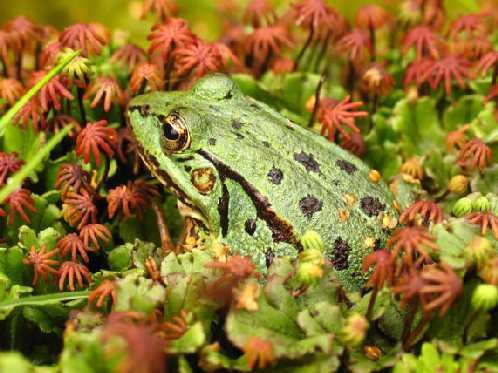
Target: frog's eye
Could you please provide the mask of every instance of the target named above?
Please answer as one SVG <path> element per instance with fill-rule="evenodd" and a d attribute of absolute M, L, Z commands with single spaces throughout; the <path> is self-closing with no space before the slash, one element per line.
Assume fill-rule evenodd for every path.
<path fill-rule="evenodd" d="M 164 144 L 166 151 L 170 153 L 180 151 L 187 149 L 190 145 L 191 140 L 189 132 L 184 119 L 180 114 L 176 112 L 172 112 L 166 117 L 158 117 L 162 123 L 162 127 L 164 139 Z"/>

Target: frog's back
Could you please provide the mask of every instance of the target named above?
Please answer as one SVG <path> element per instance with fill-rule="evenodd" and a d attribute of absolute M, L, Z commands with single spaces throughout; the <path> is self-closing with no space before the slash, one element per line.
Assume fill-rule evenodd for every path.
<path fill-rule="evenodd" d="M 308 230 L 315 230 L 322 236 L 328 256 L 332 261 L 339 274 L 348 277 L 361 275 L 361 263 L 363 256 L 385 240 L 386 234 L 383 224 L 393 220 L 396 215 L 389 190 L 384 183 L 369 175 L 369 168 L 360 160 L 324 138 L 296 125 L 268 106 L 246 97 L 233 102 L 229 99 L 208 103 L 201 109 L 212 122 L 212 139 L 223 137 L 223 141 L 208 141 L 207 153 L 237 172 L 240 178 L 251 184 L 250 187 L 268 201 L 273 211 L 290 224 L 299 236 Z"/>

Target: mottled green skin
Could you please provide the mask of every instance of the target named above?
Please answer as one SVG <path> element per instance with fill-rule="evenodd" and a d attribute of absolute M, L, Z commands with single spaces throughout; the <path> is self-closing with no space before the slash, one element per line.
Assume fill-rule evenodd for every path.
<path fill-rule="evenodd" d="M 371 243 L 378 239 L 381 246 L 386 238 L 386 231 L 382 226 L 382 215 L 396 216 L 390 192 L 383 182 L 374 183 L 368 179 L 369 169 L 363 162 L 325 139 L 293 123 L 268 106 L 242 94 L 234 83 L 226 76 L 216 75 L 200 80 L 193 89 L 187 92 L 153 93 L 134 98 L 129 107 L 130 124 L 138 142 L 154 174 L 173 189 L 192 207 L 199 211 L 212 237 L 230 246 L 232 250 L 251 257 L 261 270 L 265 270 L 269 249 L 275 256 L 286 255 L 296 256 L 298 249 L 295 244 L 306 230 L 316 230 L 324 241 L 327 257 L 334 262 L 339 278 L 349 288 L 358 288 L 365 281 L 361 268 L 362 258 L 372 250 Z M 222 181 L 218 171 L 211 162 L 199 154 L 199 150 L 212 156 L 245 179 L 267 201 L 278 218 L 286 221 L 293 230 L 292 237 L 285 242 L 276 242 L 266 221 L 258 218 L 255 205 L 239 182 L 229 177 Z M 166 116 L 175 109 L 184 117 L 192 139 L 191 148 L 176 154 L 167 155 L 163 149 L 163 128 L 158 116 Z M 203 167 L 212 168 L 217 179 L 214 187 L 208 195 L 201 195 L 191 182 L 191 171 Z M 222 196 L 223 181 L 229 194 L 228 229 L 224 238 L 221 230 L 219 203 Z M 383 207 L 384 211 L 370 217 L 362 210 L 360 200 L 365 197 L 374 197 Z M 320 201 L 321 209 L 305 216 L 299 202 L 310 195 Z M 302 152 L 312 155 L 316 163 L 307 168 L 294 157 Z M 268 175 L 271 168 L 279 168 L 283 176 L 279 184 L 272 182 Z M 246 220 L 256 218 L 256 229 L 252 235 L 246 231 Z M 350 174 L 337 165 L 338 160 L 350 162 L 354 169 Z M 346 253 L 342 244 L 342 257 L 336 250 L 339 238 L 350 247 Z M 346 204 L 345 193 L 354 196 L 356 200 L 353 205 Z M 340 220 L 339 208 L 350 214 L 344 222 Z M 157 166 L 170 177 L 170 182 L 158 175 Z M 146 105 L 147 111 L 140 111 Z"/>

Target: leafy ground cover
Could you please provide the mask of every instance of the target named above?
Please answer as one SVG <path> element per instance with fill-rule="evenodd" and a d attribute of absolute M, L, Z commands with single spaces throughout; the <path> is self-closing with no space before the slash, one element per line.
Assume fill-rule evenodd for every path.
<path fill-rule="evenodd" d="M 248 371 L 255 370 L 303 372 L 341 370 L 363 372 L 391 369 L 401 372 L 436 371 L 498 371 L 497 305 L 498 301 L 498 167 L 496 163 L 498 128 L 498 31 L 497 3 L 484 1 L 480 12 L 449 20 L 440 0 L 406 0 L 395 15 L 376 5 L 364 6 L 350 22 L 322 0 L 300 0 L 274 9 L 266 0 L 251 0 L 245 9 L 230 1 L 219 1 L 219 23 L 224 31 L 221 40 L 208 41 L 193 33 L 173 0 L 144 0 L 143 16 L 157 20 L 148 37 L 147 51 L 100 24 L 74 24 L 61 31 L 19 16 L 0 28 L 0 346 L 0 371 L 81 372 Z M 245 93 L 271 105 L 296 122 L 364 159 L 374 170 L 371 179 L 385 178 L 397 199 L 399 220 L 384 222 L 393 232 L 385 247 L 374 250 L 364 259 L 363 270 L 370 276 L 361 292 L 346 291 L 335 278 L 333 264 L 324 256 L 320 236 L 310 231 L 302 237 L 303 250 L 298 258 L 275 258 L 265 277 L 258 273 L 249 258 L 194 249 L 176 244 L 184 226 L 174 198 L 155 181 L 140 162 L 133 137 L 126 123 L 126 106 L 131 97 L 148 91 L 189 89 L 201 76 L 217 72 L 230 74 Z"/>

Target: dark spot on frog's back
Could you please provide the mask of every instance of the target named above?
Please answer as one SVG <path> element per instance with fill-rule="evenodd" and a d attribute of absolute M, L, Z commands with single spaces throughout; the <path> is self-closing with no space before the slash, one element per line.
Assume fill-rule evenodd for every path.
<path fill-rule="evenodd" d="M 270 143 L 266 141 L 262 141 L 263 146 L 268 147 L 266 148 L 271 148 L 271 144 Z"/>
<path fill-rule="evenodd" d="M 281 182 L 283 178 L 283 172 L 279 169 L 274 167 L 268 172 L 267 176 L 270 182 L 276 185 L 279 185 Z"/>
<path fill-rule="evenodd" d="M 321 210 L 323 205 L 322 201 L 313 196 L 309 195 L 300 200 L 299 202 L 299 206 L 303 214 L 306 218 L 310 218 L 317 212 Z"/>
<path fill-rule="evenodd" d="M 377 216 L 380 212 L 384 211 L 386 207 L 385 204 L 381 203 L 379 199 L 375 197 L 367 196 L 368 197 L 363 197 L 360 202 L 360 207 L 365 214 L 370 217 L 372 217 Z"/>
<path fill-rule="evenodd" d="M 308 171 L 319 173 L 320 171 L 320 166 L 311 153 L 308 154 L 303 151 L 299 152 L 301 153 L 295 153 L 294 156 L 294 160 L 298 162 L 303 165 L 306 169 Z"/>
<path fill-rule="evenodd" d="M 329 254 L 328 256 L 332 263 L 335 269 L 339 271 L 344 270 L 348 268 L 348 259 L 350 248 L 349 244 L 340 237 L 335 240 L 333 249 L 333 253 Z"/>
<path fill-rule="evenodd" d="M 342 159 L 338 159 L 336 162 L 336 165 L 342 170 L 351 175 L 352 174 L 358 170 L 358 168 L 352 163 L 348 161 Z"/>
<path fill-rule="evenodd" d="M 208 145 L 212 146 L 216 145 L 217 141 L 215 138 L 208 138 Z"/>
<path fill-rule="evenodd" d="M 245 222 L 245 232 L 252 236 L 255 232 L 256 228 L 256 219 L 247 219 Z"/>
<path fill-rule="evenodd" d="M 239 121 L 235 120 L 231 122 L 233 123 L 231 124 L 233 129 L 237 130 L 241 129 L 243 124 Z"/>

